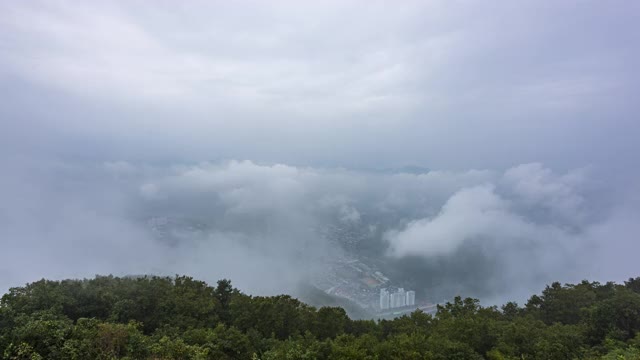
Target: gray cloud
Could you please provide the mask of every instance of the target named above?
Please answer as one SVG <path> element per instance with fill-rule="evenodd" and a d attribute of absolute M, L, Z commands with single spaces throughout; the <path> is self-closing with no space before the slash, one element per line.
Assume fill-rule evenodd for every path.
<path fill-rule="evenodd" d="M 621 208 L 600 206 L 601 199 L 612 195 L 606 188 L 592 188 L 597 175 L 577 169 L 560 175 L 538 163 L 519 165 L 504 171 L 477 170 L 460 172 L 430 171 L 426 173 L 368 172 L 283 165 L 261 165 L 247 160 L 172 166 L 140 165 L 119 161 L 92 166 L 57 163 L 18 169 L 14 172 L 30 182 L 19 184 L 3 184 L 5 203 L 0 234 L 9 250 L 1 257 L 4 287 L 41 277 L 91 276 L 95 273 L 137 274 L 151 272 L 161 274 L 185 273 L 212 280 L 231 276 L 239 287 L 255 293 L 291 292 L 322 268 L 325 261 L 345 251 L 324 236 L 326 228 L 349 226 L 366 235 L 355 246 L 369 256 L 388 262 L 386 269 L 399 281 L 410 281 L 420 289 L 444 295 L 461 292 L 486 297 L 520 296 L 550 280 L 575 281 L 589 273 L 599 279 L 599 254 L 604 246 L 622 247 L 629 237 L 611 238 L 605 232 L 615 227 L 617 233 L 629 234 L 637 229 Z M 633 275 L 631 265 L 602 273 L 621 279 Z M 464 260 L 464 272 L 449 271 Z M 430 283 L 435 276 L 441 279 L 439 283 Z M 477 284 L 467 286 L 470 279 Z"/>
<path fill-rule="evenodd" d="M 326 2 L 315 4 L 249 2 L 243 7 L 219 2 L 149 7 L 133 2 L 84 4 L 64 2 L 2 4 L 0 70 L 4 100 L 1 117 L 11 119 L 8 134 L 18 134 L 64 156 L 74 155 L 90 139 L 89 157 L 195 161 L 242 157 L 258 161 L 353 167 L 390 167 L 415 163 L 440 169 L 503 168 L 517 163 L 539 161 L 566 169 L 597 163 L 619 171 L 636 147 L 638 127 L 633 115 L 638 109 L 634 97 L 638 83 L 635 68 L 639 53 L 633 38 L 637 8 L 635 4 L 613 7 L 590 1 L 549 5 L 531 1 L 516 5 L 493 3 L 410 2 L 403 4 Z"/>

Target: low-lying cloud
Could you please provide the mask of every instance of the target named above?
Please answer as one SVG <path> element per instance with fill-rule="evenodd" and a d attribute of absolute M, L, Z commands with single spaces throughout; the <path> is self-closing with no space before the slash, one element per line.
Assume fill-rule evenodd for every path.
<path fill-rule="evenodd" d="M 259 164 L 249 161 L 223 162 L 165 166 L 112 162 L 95 165 L 41 164 L 16 168 L 13 176 L 4 180 L 3 197 L 7 200 L 0 208 L 0 232 L 6 250 L 0 256 L 3 289 L 43 277 L 82 277 L 100 273 L 131 274 L 150 273 L 167 275 L 184 273 L 211 280 L 228 276 L 242 289 L 254 293 L 294 292 L 297 285 L 315 274 L 328 259 L 348 253 L 377 259 L 395 281 L 409 283 L 423 293 L 449 296 L 455 293 L 501 299 L 530 291 L 551 280 L 574 281 L 596 273 L 600 246 L 629 240 L 608 237 L 606 229 L 616 226 L 618 233 L 630 234 L 638 226 L 621 218 L 619 210 L 599 203 L 609 195 L 607 189 L 596 186 L 598 174 L 582 168 L 559 174 L 539 163 L 518 165 L 506 170 L 428 171 L 413 173 L 398 171 L 366 171 Z M 342 246 L 326 236 L 326 228 L 349 229 L 362 235 L 354 245 Z M 617 279 L 632 276 L 629 267 L 604 273 Z"/>
<path fill-rule="evenodd" d="M 563 175 L 556 175 L 549 169 L 538 163 L 520 165 L 507 170 L 501 175 L 472 186 L 462 187 L 449 197 L 436 215 L 420 219 L 411 220 L 403 229 L 389 231 L 385 236 L 390 245 L 390 254 L 399 257 L 409 255 L 434 256 L 450 254 L 467 241 L 477 238 L 498 243 L 504 246 L 510 243 L 533 241 L 554 241 L 559 236 L 569 237 L 584 230 L 589 224 L 586 219 L 597 215 L 595 211 L 588 208 L 583 194 L 587 189 L 588 178 L 583 170 L 575 170 Z"/>

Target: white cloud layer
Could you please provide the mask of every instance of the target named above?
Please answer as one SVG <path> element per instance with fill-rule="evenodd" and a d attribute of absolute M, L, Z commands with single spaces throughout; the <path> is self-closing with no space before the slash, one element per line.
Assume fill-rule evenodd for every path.
<path fill-rule="evenodd" d="M 605 229 L 617 228 L 617 233 L 630 233 L 638 227 L 621 217 L 619 208 L 604 211 L 594 193 L 608 196 L 606 188 L 593 189 L 594 173 L 581 170 L 558 174 L 538 163 L 518 165 L 505 171 L 426 172 L 417 174 L 396 172 L 366 172 L 281 165 L 261 165 L 247 160 L 164 167 L 111 162 L 95 167 L 56 164 L 14 169 L 27 183 L 3 184 L 3 197 L 9 200 L 0 208 L 1 234 L 6 249 L 0 258 L 4 287 L 43 277 L 91 276 L 95 273 L 135 274 L 148 272 L 162 274 L 185 273 L 212 280 L 230 276 L 239 287 L 255 293 L 294 291 L 297 283 L 313 275 L 327 259 L 344 251 L 323 236 L 322 228 L 352 226 L 366 235 L 360 247 L 378 247 L 378 256 L 392 264 L 407 258 L 419 258 L 426 265 L 423 276 L 429 276 L 429 266 L 435 261 L 453 262 L 470 247 L 482 262 L 466 264 L 467 272 L 483 273 L 488 295 L 501 296 L 515 290 L 493 288 L 495 282 L 510 281 L 527 291 L 555 279 L 571 281 L 596 272 L 600 248 L 628 241 L 628 237 L 609 238 Z M 633 275 L 629 266 L 605 272 L 618 280 Z M 153 236 L 152 224 L 168 224 L 165 237 Z M 466 282 L 463 273 L 448 280 Z M 409 272 L 402 275 L 411 279 L 419 274 Z"/>

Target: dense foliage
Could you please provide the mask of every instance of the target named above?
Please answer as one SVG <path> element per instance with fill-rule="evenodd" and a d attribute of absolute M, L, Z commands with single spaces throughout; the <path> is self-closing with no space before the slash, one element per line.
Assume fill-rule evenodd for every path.
<path fill-rule="evenodd" d="M 351 320 L 341 307 L 314 308 L 286 295 L 270 297 L 250 296 L 240 293 L 226 280 L 219 281 L 215 287 L 188 277 L 165 278 L 161 277 L 124 278 L 108 276 L 88 280 L 40 281 L 12 289 L 2 297 L 0 304 L 0 358 L 9 359 L 353 359 L 640 359 L 640 278 L 630 279 L 623 285 L 585 281 L 577 285 L 555 283 L 545 288 L 541 295 L 533 295 L 523 308 L 510 302 L 500 308 L 479 306 L 478 300 L 458 298 L 440 307 L 434 316 L 418 311 L 392 320 Z"/>

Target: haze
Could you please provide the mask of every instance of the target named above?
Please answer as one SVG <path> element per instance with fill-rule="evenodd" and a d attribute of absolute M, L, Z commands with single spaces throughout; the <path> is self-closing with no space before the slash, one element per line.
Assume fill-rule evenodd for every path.
<path fill-rule="evenodd" d="M 90 277 L 96 274 L 187 274 L 210 280 L 229 277 L 238 288 L 253 294 L 293 293 L 299 284 L 323 269 L 326 260 L 346 255 L 373 258 L 395 281 L 411 284 L 422 294 L 479 296 L 485 302 L 522 298 L 550 281 L 622 280 L 640 273 L 637 263 L 640 206 L 638 73 L 640 3 L 634 2 L 563 1 L 283 2 L 140 2 L 7 1 L 0 4 L 0 291 L 42 278 Z M 337 228 L 357 234 L 358 243 L 336 244 L 325 232 Z"/>

